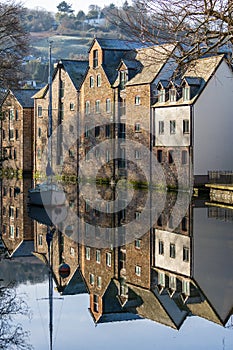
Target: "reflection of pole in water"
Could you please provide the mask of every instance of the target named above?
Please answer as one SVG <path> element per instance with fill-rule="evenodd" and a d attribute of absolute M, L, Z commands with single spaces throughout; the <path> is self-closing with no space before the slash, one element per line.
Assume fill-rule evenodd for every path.
<path fill-rule="evenodd" d="M 52 258 L 51 249 L 54 231 L 56 229 L 52 229 L 49 227 L 47 227 L 46 241 L 47 241 L 48 248 L 48 252 L 49 272 L 49 325 L 50 345 L 50 350 L 52 350 L 53 340 L 53 288 L 52 269 Z"/>

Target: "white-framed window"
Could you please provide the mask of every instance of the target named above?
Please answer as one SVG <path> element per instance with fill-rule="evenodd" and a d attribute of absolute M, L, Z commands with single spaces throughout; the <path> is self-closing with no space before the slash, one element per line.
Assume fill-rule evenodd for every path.
<path fill-rule="evenodd" d="M 137 276 L 141 276 L 141 267 L 137 265 L 135 267 L 135 273 Z"/>
<path fill-rule="evenodd" d="M 186 280 L 183 280 L 182 283 L 182 293 L 188 296 L 190 295 L 190 281 Z"/>
<path fill-rule="evenodd" d="M 184 120 L 183 121 L 183 133 L 186 134 L 190 133 L 189 121 L 190 120 L 186 119 Z"/>
<path fill-rule="evenodd" d="M 176 132 L 176 121 L 174 120 L 170 120 L 170 134 L 175 134 Z"/>
<path fill-rule="evenodd" d="M 188 160 L 188 152 L 186 150 L 182 150 L 181 156 L 181 160 L 182 164 L 183 165 L 187 164 Z"/>
<path fill-rule="evenodd" d="M 172 275 L 170 275 L 169 278 L 169 288 L 173 289 L 171 290 L 176 290 L 176 276 Z"/>
<path fill-rule="evenodd" d="M 10 225 L 10 238 L 14 238 L 14 225 Z"/>
<path fill-rule="evenodd" d="M 136 249 L 140 249 L 141 247 L 141 240 L 140 239 L 136 239 L 135 242 L 135 247 Z"/>
<path fill-rule="evenodd" d="M 97 74 L 97 87 L 100 87 L 101 85 L 101 74 Z"/>
<path fill-rule="evenodd" d="M 97 68 L 98 66 L 98 50 L 97 49 L 93 51 L 93 68 Z"/>
<path fill-rule="evenodd" d="M 184 246 L 183 249 L 183 261 L 188 262 L 189 262 L 189 248 Z"/>
<path fill-rule="evenodd" d="M 85 130 L 84 137 L 87 138 L 89 137 L 89 125 L 87 124 L 85 124 Z"/>
<path fill-rule="evenodd" d="M 95 103 L 95 111 L 96 113 L 100 113 L 100 100 L 96 100 Z"/>
<path fill-rule="evenodd" d="M 141 104 L 141 100 L 140 96 L 136 95 L 138 96 L 135 96 L 135 105 L 140 105 Z"/>
<path fill-rule="evenodd" d="M 99 276 L 97 278 L 97 288 L 101 288 L 102 286 L 102 278 L 103 277 Z"/>
<path fill-rule="evenodd" d="M 92 76 L 90 76 L 90 88 L 93 88 L 94 86 L 94 77 Z"/>
<path fill-rule="evenodd" d="M 106 153 L 106 162 L 109 162 L 110 160 L 110 152 L 107 148 Z"/>
<path fill-rule="evenodd" d="M 75 249 L 72 247 L 70 247 L 70 254 L 73 258 L 75 254 Z"/>
<path fill-rule="evenodd" d="M 90 273 L 89 278 L 90 283 L 93 287 L 94 283 L 94 279 L 95 281 L 94 274 Z"/>
<path fill-rule="evenodd" d="M 14 138 L 14 130 L 15 129 L 11 128 L 9 130 L 9 140 L 13 140 Z"/>
<path fill-rule="evenodd" d="M 162 89 L 158 91 L 158 102 L 162 103 L 165 102 L 165 98 L 166 94 L 165 89 Z"/>
<path fill-rule="evenodd" d="M 136 124 L 135 122 L 135 132 L 140 132 L 141 130 L 141 124 L 137 122 Z"/>
<path fill-rule="evenodd" d="M 101 254 L 100 250 L 96 250 L 96 262 L 99 263 L 100 263 L 101 259 Z"/>
<path fill-rule="evenodd" d="M 74 111 L 74 103 L 71 102 L 70 105 L 70 111 Z"/>
<path fill-rule="evenodd" d="M 176 248 L 175 244 L 171 243 L 170 246 L 170 258 L 176 258 Z"/>
<path fill-rule="evenodd" d="M 85 247 L 85 254 L 86 260 L 90 260 L 90 251 L 91 253 L 90 247 Z"/>
<path fill-rule="evenodd" d="M 112 254 L 109 252 L 107 252 L 106 255 L 106 265 L 109 267 L 111 267 L 112 261 Z"/>
<path fill-rule="evenodd" d="M 141 213 L 140 211 L 136 211 L 135 214 L 135 219 L 138 220 L 140 219 Z"/>
<path fill-rule="evenodd" d="M 90 114 L 90 101 L 86 101 L 85 104 L 85 114 L 88 115 Z"/>
<path fill-rule="evenodd" d="M 163 286 L 161 287 L 165 287 L 165 273 L 163 272 L 158 272 L 158 285 Z"/>
<path fill-rule="evenodd" d="M 186 86 L 185 87 L 184 86 L 182 90 L 183 100 L 186 101 L 190 100 L 190 87 Z"/>
<path fill-rule="evenodd" d="M 172 88 L 174 89 L 170 89 L 169 92 L 169 98 L 170 102 L 175 102 L 177 98 L 177 93 L 176 89 Z"/>
<path fill-rule="evenodd" d="M 11 206 L 9 208 L 9 215 L 10 219 L 14 219 L 14 208 L 15 207 Z"/>
<path fill-rule="evenodd" d="M 94 294 L 93 299 L 93 306 L 94 312 L 98 312 L 99 310 L 99 299 L 98 295 Z"/>
<path fill-rule="evenodd" d="M 9 111 L 9 120 L 11 121 L 15 119 L 15 112 L 13 108 L 12 107 Z"/>
<path fill-rule="evenodd" d="M 43 236 L 41 233 L 38 237 L 38 245 L 41 246 L 43 245 Z"/>
<path fill-rule="evenodd" d="M 37 115 L 38 117 L 42 117 L 43 112 L 42 107 L 41 105 L 38 105 L 37 110 Z"/>
<path fill-rule="evenodd" d="M 119 72 L 120 80 L 120 88 L 123 89 L 125 88 L 125 85 L 128 79 L 128 76 L 127 71 L 121 71 Z"/>
<path fill-rule="evenodd" d="M 159 121 L 159 132 L 160 136 L 162 134 L 164 134 L 164 121 Z"/>
<path fill-rule="evenodd" d="M 107 113 L 111 113 L 111 100 L 112 99 L 108 98 L 106 100 L 106 111 Z"/>
<path fill-rule="evenodd" d="M 164 255 L 164 242 L 161 240 L 159 240 L 159 255 Z"/>

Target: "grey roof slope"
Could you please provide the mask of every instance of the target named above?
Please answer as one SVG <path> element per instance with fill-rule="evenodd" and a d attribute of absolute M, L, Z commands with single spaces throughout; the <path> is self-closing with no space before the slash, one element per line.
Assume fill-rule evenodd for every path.
<path fill-rule="evenodd" d="M 77 90 L 79 89 L 82 83 L 88 68 L 89 63 L 86 61 L 69 60 L 61 59 L 59 63 L 61 63 L 64 67 L 65 71 L 67 72 L 71 79 L 74 85 Z"/>
<path fill-rule="evenodd" d="M 11 257 L 20 257 L 33 256 L 32 251 L 33 253 L 34 247 L 34 240 L 30 240 L 26 241 L 27 240 L 23 241 L 20 244 L 11 255 Z"/>
<path fill-rule="evenodd" d="M 32 97 L 38 90 L 39 89 L 12 89 L 11 91 L 12 93 L 16 98 L 21 105 L 22 107 L 27 108 L 33 108 L 34 106 L 34 101 Z"/>
<path fill-rule="evenodd" d="M 107 50 L 112 50 L 116 51 L 117 50 L 124 51 L 138 49 L 149 45 L 147 45 L 138 40 L 139 41 L 126 40 L 120 39 L 100 38 L 95 38 L 89 50 L 91 50 L 92 47 L 95 40 L 98 42 L 102 49 Z"/>

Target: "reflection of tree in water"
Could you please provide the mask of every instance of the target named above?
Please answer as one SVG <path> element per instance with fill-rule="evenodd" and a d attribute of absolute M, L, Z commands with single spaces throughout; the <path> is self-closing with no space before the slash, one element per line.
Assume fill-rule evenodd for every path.
<path fill-rule="evenodd" d="M 9 350 L 31 350 L 33 347 L 28 343 L 29 337 L 28 332 L 24 330 L 21 324 L 15 322 L 14 317 L 17 315 L 23 315 L 29 317 L 30 315 L 30 310 L 27 304 L 20 295 L 17 295 L 16 289 L 13 283 L 6 286 L 0 286 L 0 349 Z"/>

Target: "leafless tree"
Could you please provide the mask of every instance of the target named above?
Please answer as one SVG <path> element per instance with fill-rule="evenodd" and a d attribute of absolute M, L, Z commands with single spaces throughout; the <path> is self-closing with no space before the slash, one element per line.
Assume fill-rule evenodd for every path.
<path fill-rule="evenodd" d="M 0 87 L 6 88 L 9 87 L 16 86 L 20 78 L 21 66 L 23 58 L 26 55 L 28 47 L 28 36 L 22 25 L 21 18 L 23 14 L 23 7 L 19 4 L 9 1 L 11 2 L 5 3 L 0 2 Z"/>
<path fill-rule="evenodd" d="M 23 328 L 21 324 L 15 323 L 14 316 L 19 315 L 30 316 L 30 312 L 29 308 L 27 304 L 21 296 L 17 295 L 16 289 L 13 284 L 6 286 L 0 286 L 0 349 L 8 350 L 31 350 L 32 346 L 28 342 L 28 333 Z"/>
<path fill-rule="evenodd" d="M 179 63 L 187 62 L 222 49 L 224 45 L 228 45 L 230 52 L 233 41 L 233 0 L 138 0 L 134 0 L 133 5 L 125 9 L 121 8 L 114 12 L 111 20 L 123 28 L 126 33 L 132 37 L 141 39 L 143 42 L 155 44 L 168 43 L 177 43 L 177 49 L 172 53 Z"/>

